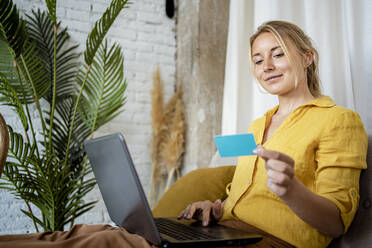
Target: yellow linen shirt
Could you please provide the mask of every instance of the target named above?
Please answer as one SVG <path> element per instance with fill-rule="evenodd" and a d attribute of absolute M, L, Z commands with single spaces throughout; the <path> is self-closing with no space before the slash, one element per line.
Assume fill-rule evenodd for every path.
<path fill-rule="evenodd" d="M 357 210 L 359 198 L 359 178 L 361 169 L 366 169 L 367 137 L 365 130 L 358 114 L 348 109 L 336 106 L 332 99 L 326 96 L 321 96 L 295 109 L 263 145 L 267 149 L 278 151 L 288 155 L 294 159 L 295 176 L 308 188 L 313 192 L 330 200 L 339 208 L 346 232 Z M 232 182 L 227 188 L 229 195 L 225 203 L 223 220 L 230 219 L 237 219 L 252 225 L 277 237 L 297 247 L 305 248 L 326 247 L 330 242 L 332 238 L 321 233 L 298 217 L 282 200 L 268 189 L 266 185 L 266 173 L 264 160 L 255 156 L 239 157 L 235 173 Z M 258 119 L 251 124 L 249 131 L 253 133 L 258 144 L 262 143 L 265 129 L 270 123 L 272 117 L 278 108 L 278 106 L 266 112 L 264 117 Z"/>

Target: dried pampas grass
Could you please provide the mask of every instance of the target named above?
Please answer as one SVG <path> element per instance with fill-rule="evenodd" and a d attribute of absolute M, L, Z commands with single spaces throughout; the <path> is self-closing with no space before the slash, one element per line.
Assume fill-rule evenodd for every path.
<path fill-rule="evenodd" d="M 178 172 L 181 162 L 181 158 L 184 151 L 184 134 L 185 130 L 184 107 L 182 100 L 182 86 L 180 83 L 175 94 L 170 98 L 164 108 L 163 103 L 163 86 L 160 77 L 160 71 L 158 67 L 153 76 L 153 88 L 151 92 L 151 96 L 152 110 L 151 109 L 152 125 L 151 156 L 152 162 L 152 169 L 149 198 L 152 206 L 160 196 L 161 192 L 164 187 L 164 181 L 166 180 L 166 176 L 168 173 L 168 180 L 165 189 L 169 188 L 171 182 L 174 177 L 174 173 Z"/>
<path fill-rule="evenodd" d="M 183 85 L 179 84 L 177 91 L 175 95 L 176 103 L 174 106 L 174 109 L 172 119 L 170 122 L 169 128 L 161 147 L 161 156 L 165 163 L 168 174 L 168 178 L 165 190 L 168 189 L 174 176 L 174 173 L 179 169 L 181 162 L 181 158 L 184 151 L 184 137 L 185 129 L 184 110 L 184 106 L 182 100 L 182 86 Z"/>
<path fill-rule="evenodd" d="M 152 107 L 151 111 L 152 123 L 152 137 L 150 147 L 150 151 L 152 162 L 152 170 L 150 182 L 150 189 L 149 193 L 150 203 L 153 204 L 156 200 L 157 196 L 156 194 L 158 185 L 161 180 L 162 176 L 166 174 L 166 170 L 164 166 L 162 166 L 160 158 L 160 146 L 162 138 L 162 130 L 164 129 L 163 124 L 163 85 L 161 81 L 160 75 L 160 71 L 159 66 L 153 75 L 153 88 L 151 91 L 151 101 Z"/>

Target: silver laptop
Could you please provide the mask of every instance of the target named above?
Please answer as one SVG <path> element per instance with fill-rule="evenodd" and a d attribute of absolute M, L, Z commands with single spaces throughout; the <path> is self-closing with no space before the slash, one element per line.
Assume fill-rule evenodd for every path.
<path fill-rule="evenodd" d="M 128 232 L 139 234 L 152 244 L 163 247 L 209 247 L 239 245 L 255 243 L 261 240 L 261 236 L 226 227 L 221 225 L 215 224 L 204 228 L 198 221 L 189 221 L 183 220 L 179 221 L 175 218 L 153 218 L 152 214 L 123 136 L 119 133 L 85 141 L 85 148 L 102 196 L 111 219 L 116 225 L 124 227 Z"/>

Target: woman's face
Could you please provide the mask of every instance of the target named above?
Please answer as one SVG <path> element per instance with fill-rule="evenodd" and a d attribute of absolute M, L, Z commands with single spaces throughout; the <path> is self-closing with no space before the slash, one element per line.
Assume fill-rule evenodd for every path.
<path fill-rule="evenodd" d="M 286 42 L 287 48 L 294 60 L 296 65 L 301 66 L 296 70 L 291 64 L 277 40 L 270 32 L 264 32 L 257 37 L 253 43 L 252 48 L 252 61 L 254 65 L 254 74 L 263 88 L 271 94 L 278 95 L 286 95 L 296 90 L 295 82 L 297 72 L 298 87 L 304 80 L 306 81 L 305 69 L 302 56 L 297 51 L 291 42 Z"/>

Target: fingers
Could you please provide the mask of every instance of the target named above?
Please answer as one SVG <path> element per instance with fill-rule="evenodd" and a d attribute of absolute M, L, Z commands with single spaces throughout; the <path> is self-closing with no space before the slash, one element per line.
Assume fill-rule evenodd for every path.
<path fill-rule="evenodd" d="M 290 164 L 290 165 L 294 165 L 294 161 L 292 158 L 285 154 L 280 152 L 266 149 L 261 146 L 258 146 L 255 152 L 255 154 L 261 157 L 265 160 L 267 161 L 271 159 L 281 161 Z"/>
<path fill-rule="evenodd" d="M 294 173 L 289 173 L 289 175 L 282 172 L 279 172 L 272 169 L 267 169 L 267 185 L 268 189 L 277 195 L 277 196 L 282 197 L 286 195 L 289 191 L 294 177 Z"/>
<path fill-rule="evenodd" d="M 191 205 L 189 205 L 186 207 L 187 208 L 180 212 L 180 213 L 177 217 L 177 219 L 181 219 L 185 217 L 186 213 L 186 209 Z"/>
<path fill-rule="evenodd" d="M 293 182 L 295 176 L 294 165 L 294 160 L 287 155 L 280 152 L 266 149 L 259 145 L 256 150 L 256 154 L 261 157 L 266 161 L 265 165 L 267 176 L 267 187 L 274 193 L 280 197 L 286 195 L 289 191 Z"/>
<path fill-rule="evenodd" d="M 271 179 L 272 182 L 281 185 L 288 185 L 289 181 L 293 178 L 295 174 L 294 167 L 294 160 L 289 156 L 279 152 L 266 149 L 259 145 L 256 152 L 258 156 L 262 156 L 265 160 L 265 166 L 267 173 L 268 179 Z"/>
<path fill-rule="evenodd" d="M 208 204 L 208 206 L 204 206 L 202 214 L 202 224 L 203 226 L 207 226 L 209 224 L 210 220 L 212 205 L 208 203 L 210 203 L 211 203 L 209 200 L 207 204 L 205 201 L 204 204 L 206 205 Z"/>
<path fill-rule="evenodd" d="M 222 218 L 223 212 L 223 208 L 222 203 L 220 199 L 218 199 L 214 202 L 213 206 L 212 213 L 215 220 L 218 220 Z"/>
<path fill-rule="evenodd" d="M 199 219 L 200 211 L 198 210 L 202 208 L 202 202 L 194 202 L 196 203 L 189 204 L 177 217 L 178 219 L 182 219 L 182 218 L 186 219 L 190 219 L 194 218 L 195 219 Z"/>
<path fill-rule="evenodd" d="M 271 182 L 280 186 L 286 186 L 290 185 L 292 179 L 289 175 L 284 173 L 278 172 L 274 170 L 269 169 L 268 171 L 267 169 L 267 179 L 271 181 Z"/>
<path fill-rule="evenodd" d="M 265 167 L 267 171 L 268 172 L 272 170 L 274 172 L 278 172 L 273 175 L 277 175 L 281 174 L 286 175 L 291 179 L 293 178 L 295 172 L 293 166 L 290 165 L 284 162 L 276 160 L 270 160 L 272 159 L 268 160 L 267 160 L 265 164 Z M 282 178 L 278 178 L 279 182 L 281 179 Z"/>
<path fill-rule="evenodd" d="M 271 191 L 276 194 L 276 195 L 280 197 L 284 196 L 288 193 L 289 189 L 287 186 L 277 185 L 279 184 L 274 183 L 269 179 L 268 178 L 267 185 L 267 186 L 270 190 Z"/>
<path fill-rule="evenodd" d="M 207 201 L 196 202 L 188 205 L 177 217 L 179 219 L 196 219 L 201 221 L 204 226 L 208 225 L 212 219 L 214 220 L 218 220 L 222 217 L 223 211 L 222 203 L 221 200 L 216 200 L 214 203 Z"/>

